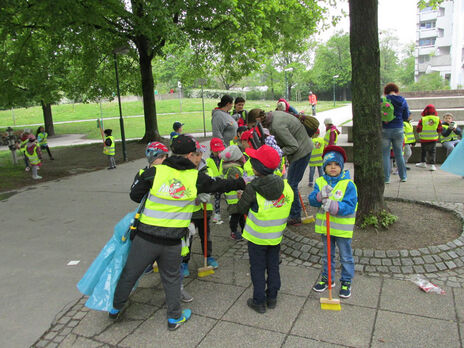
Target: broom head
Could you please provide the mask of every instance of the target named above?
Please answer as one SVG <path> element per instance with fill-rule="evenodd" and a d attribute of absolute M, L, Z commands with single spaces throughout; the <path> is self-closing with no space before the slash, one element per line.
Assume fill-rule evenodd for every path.
<path fill-rule="evenodd" d="M 301 218 L 302 224 L 309 224 L 313 222 L 315 222 L 315 220 L 313 216 L 311 215 L 309 216 L 308 216 Z"/>
<path fill-rule="evenodd" d="M 321 309 L 326 310 L 342 311 L 341 310 L 340 300 L 339 299 L 321 298 L 320 297 Z"/>
<path fill-rule="evenodd" d="M 215 273 L 212 266 L 206 266 L 204 267 L 200 267 L 198 270 L 198 277 L 202 278 Z"/>

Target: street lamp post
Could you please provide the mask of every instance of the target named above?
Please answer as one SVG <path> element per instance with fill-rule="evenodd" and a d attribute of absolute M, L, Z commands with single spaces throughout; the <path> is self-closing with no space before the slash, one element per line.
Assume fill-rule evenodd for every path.
<path fill-rule="evenodd" d="M 285 93 L 287 101 L 288 101 L 289 97 L 289 95 L 288 90 L 289 92 L 288 83 L 287 72 L 293 70 L 293 68 L 286 68 L 285 70 L 284 68 L 285 76 L 285 85 L 286 93 Z"/>
<path fill-rule="evenodd" d="M 334 107 L 336 106 L 336 102 L 335 87 L 335 80 L 340 76 L 338 75 L 334 75 L 333 78 L 333 97 Z"/>
<path fill-rule="evenodd" d="M 124 47 L 117 49 L 113 50 L 115 69 L 116 79 L 117 93 L 119 110 L 120 120 L 120 127 L 122 143 L 123 157 L 124 161 L 128 161 L 127 156 L 126 144 L 124 126 L 121 103 L 120 91 L 119 82 L 118 70 L 117 55 L 120 54 L 125 54 L 129 52 L 129 48 L 125 47 Z"/>

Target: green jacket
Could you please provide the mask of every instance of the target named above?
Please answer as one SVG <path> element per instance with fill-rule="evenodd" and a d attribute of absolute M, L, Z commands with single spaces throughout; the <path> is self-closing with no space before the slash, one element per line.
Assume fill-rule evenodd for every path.
<path fill-rule="evenodd" d="M 284 155 L 288 160 L 291 163 L 310 154 L 313 148 L 313 144 L 304 127 L 300 121 L 294 116 L 282 111 L 273 111 L 266 114 L 266 120 L 263 125 L 268 127 L 271 134 L 275 136 L 277 143 L 282 150 Z"/>

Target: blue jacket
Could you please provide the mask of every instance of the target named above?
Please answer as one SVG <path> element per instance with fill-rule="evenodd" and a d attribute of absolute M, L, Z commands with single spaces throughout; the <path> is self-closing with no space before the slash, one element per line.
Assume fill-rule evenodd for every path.
<path fill-rule="evenodd" d="M 409 117 L 410 113 L 409 107 L 406 101 L 402 96 L 396 95 L 387 95 L 386 98 L 390 100 L 394 107 L 394 112 L 395 118 L 390 122 L 386 124 L 382 122 L 382 127 L 386 129 L 399 128 L 403 128 L 403 121 L 407 121 Z"/>
<path fill-rule="evenodd" d="M 355 212 L 356 205 L 358 201 L 356 188 L 353 182 L 349 182 L 347 186 L 345 194 L 343 200 L 338 202 L 339 206 L 338 216 L 345 216 L 351 214 Z M 340 180 L 345 179 L 350 179 L 350 175 L 348 169 L 336 177 L 332 177 L 326 174 L 323 175 L 328 184 L 333 188 Z M 321 188 L 319 188 L 317 183 L 316 183 L 313 190 L 308 197 L 310 205 L 316 207 L 321 207 L 322 203 L 317 201 L 316 197 Z"/>

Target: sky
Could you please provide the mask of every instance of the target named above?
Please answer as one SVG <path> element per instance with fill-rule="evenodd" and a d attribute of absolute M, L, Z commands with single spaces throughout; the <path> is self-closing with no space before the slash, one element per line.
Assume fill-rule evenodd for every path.
<path fill-rule="evenodd" d="M 378 16 L 379 24 L 379 31 L 383 31 L 388 30 L 393 32 L 394 36 L 398 37 L 401 44 L 406 44 L 415 41 L 416 35 L 416 0 L 378 0 L 379 6 Z M 335 32 L 341 30 L 345 32 L 349 32 L 349 16 L 347 16 L 334 28 L 328 30 L 322 34 L 323 41 L 327 41 Z M 341 8 L 348 14 L 348 0 L 341 0 L 337 1 L 338 5 L 337 13 Z"/>

